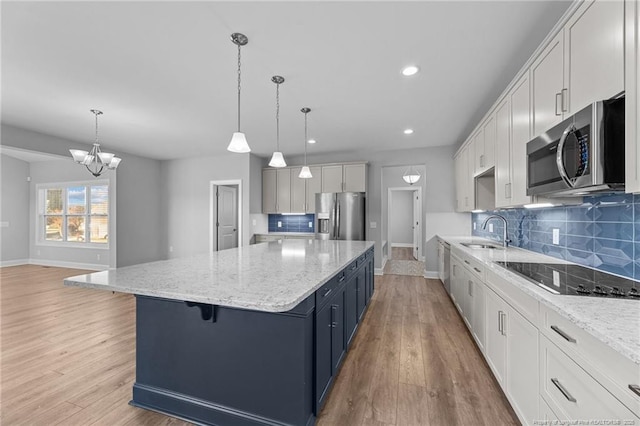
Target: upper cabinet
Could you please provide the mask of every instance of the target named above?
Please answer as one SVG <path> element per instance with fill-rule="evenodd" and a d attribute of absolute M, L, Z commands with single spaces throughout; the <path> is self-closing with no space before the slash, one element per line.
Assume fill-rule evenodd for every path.
<path fill-rule="evenodd" d="M 626 149 L 625 156 L 626 162 L 625 166 L 626 180 L 625 184 L 626 192 L 640 192 L 640 122 L 638 118 L 640 111 L 640 29 L 638 25 L 640 21 L 640 5 L 637 1 L 627 0 L 625 8 L 626 18 L 625 22 L 626 40 L 625 83 L 626 92 L 625 107 L 625 125 L 626 129 L 625 136 Z"/>
<path fill-rule="evenodd" d="M 484 173 L 495 166 L 495 139 L 496 135 L 495 118 L 494 116 L 490 116 L 484 123 L 473 138 L 472 146 L 469 149 L 468 156 L 473 159 L 474 167 L 474 175 L 480 175 Z"/>
<path fill-rule="evenodd" d="M 454 161 L 456 181 L 456 196 L 457 200 L 456 205 L 456 211 L 461 212 L 469 212 L 475 208 L 475 195 L 473 171 L 474 169 L 474 159 L 472 145 L 467 145 L 458 155 Z"/>
<path fill-rule="evenodd" d="M 533 99 L 533 137 L 537 136 L 569 116 L 593 102 L 614 97 L 624 91 L 624 1 L 589 0 L 584 2 L 568 20 L 564 27 L 540 54 L 531 67 L 531 75 Z"/>
<path fill-rule="evenodd" d="M 337 164 L 309 166 L 313 178 L 306 179 L 298 178 L 301 167 L 289 167 L 276 169 L 268 168 L 263 170 L 263 213 L 295 213 L 299 214 L 310 213 L 315 213 L 315 194 L 322 192 L 366 192 L 367 172 L 367 163 L 354 163 L 352 164 Z"/>

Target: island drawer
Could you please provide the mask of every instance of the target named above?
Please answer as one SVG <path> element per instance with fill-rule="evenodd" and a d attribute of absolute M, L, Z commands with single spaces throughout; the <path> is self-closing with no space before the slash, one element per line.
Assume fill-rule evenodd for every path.
<path fill-rule="evenodd" d="M 344 270 L 341 270 L 337 275 L 332 278 L 319 289 L 316 292 L 316 310 L 319 311 L 332 297 L 335 293 L 335 289 L 339 287 L 346 279 L 346 274 Z"/>
<path fill-rule="evenodd" d="M 345 268 L 345 271 L 347 280 L 354 274 L 355 274 L 357 270 L 359 265 L 358 263 L 358 259 L 357 259 L 353 261 Z"/>

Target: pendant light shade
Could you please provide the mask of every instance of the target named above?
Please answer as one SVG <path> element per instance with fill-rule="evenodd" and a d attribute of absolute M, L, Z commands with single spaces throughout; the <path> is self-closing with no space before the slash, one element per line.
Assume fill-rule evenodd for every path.
<path fill-rule="evenodd" d="M 312 178 L 313 177 L 309 167 L 305 165 L 306 166 L 303 166 L 300 172 L 298 177 L 304 179 Z"/>
<path fill-rule="evenodd" d="M 403 176 L 403 180 L 410 185 L 412 185 L 416 183 L 420 180 L 421 176 L 420 173 L 411 166 L 404 174 Z"/>
<path fill-rule="evenodd" d="M 238 46 L 238 69 L 237 73 L 238 77 L 237 94 L 237 132 L 234 132 L 231 140 L 228 146 L 227 150 L 236 153 L 247 153 L 251 151 L 244 133 L 241 132 L 240 127 L 240 116 L 241 94 L 241 46 L 248 44 L 248 39 L 244 34 L 238 33 L 233 33 L 230 38 L 234 44 Z"/>
<path fill-rule="evenodd" d="M 304 179 L 312 178 L 313 177 L 309 168 L 307 165 L 307 115 L 311 110 L 307 107 L 300 109 L 304 113 L 305 121 L 305 126 L 304 145 L 305 149 L 304 150 L 304 165 L 300 172 L 298 177 Z"/>
<path fill-rule="evenodd" d="M 95 115 L 95 141 L 91 150 L 87 151 L 74 149 L 69 150 L 75 162 L 86 167 L 89 172 L 95 177 L 99 177 L 105 170 L 115 170 L 118 166 L 121 160 L 112 153 L 102 152 L 98 140 L 98 116 L 103 114 L 102 111 L 93 109 L 89 110 Z"/>
<path fill-rule="evenodd" d="M 271 79 L 272 82 L 276 84 L 276 150 L 273 154 L 268 166 L 279 168 L 286 167 L 286 163 L 283 154 L 279 148 L 279 111 L 280 107 L 279 98 L 279 86 L 286 80 L 281 76 L 273 76 Z"/>

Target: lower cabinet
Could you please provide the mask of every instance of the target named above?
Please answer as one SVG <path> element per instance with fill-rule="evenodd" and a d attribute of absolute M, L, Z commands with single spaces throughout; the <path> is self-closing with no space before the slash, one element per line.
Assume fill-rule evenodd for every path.
<path fill-rule="evenodd" d="M 355 334 L 358 322 L 357 301 L 358 297 L 357 292 L 357 277 L 354 273 L 347 280 L 345 287 L 345 323 L 347 344 L 349 346 Z"/>
<path fill-rule="evenodd" d="M 360 321 L 364 315 L 365 309 L 367 303 L 366 290 L 367 281 L 366 276 L 366 270 L 364 264 L 358 271 L 356 278 L 356 291 L 357 313 L 358 321 Z"/>

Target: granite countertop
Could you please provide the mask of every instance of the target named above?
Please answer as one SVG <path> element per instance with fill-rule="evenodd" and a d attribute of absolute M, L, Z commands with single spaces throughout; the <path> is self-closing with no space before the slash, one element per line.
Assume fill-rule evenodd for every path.
<path fill-rule="evenodd" d="M 65 285 L 90 288 L 157 297 L 271 312 L 285 312 L 296 306 L 369 248 L 373 247 L 373 241 L 300 240 L 291 239 L 249 246 L 190 257 L 153 262 L 71 277 L 64 280 Z"/>
<path fill-rule="evenodd" d="M 572 263 L 563 260 L 517 248 L 497 249 L 471 249 L 460 244 L 464 242 L 479 242 L 500 245 L 494 241 L 473 237 L 460 237 L 438 236 L 438 238 L 449 243 L 452 247 L 467 254 L 484 263 L 491 271 L 505 279 L 524 292 L 572 322 L 593 336 L 636 363 L 640 365 L 640 302 L 635 300 L 606 299 L 602 298 L 561 295 L 555 295 L 537 286 L 526 279 L 494 263 L 498 261 L 523 262 L 538 262 L 564 264 Z"/>

